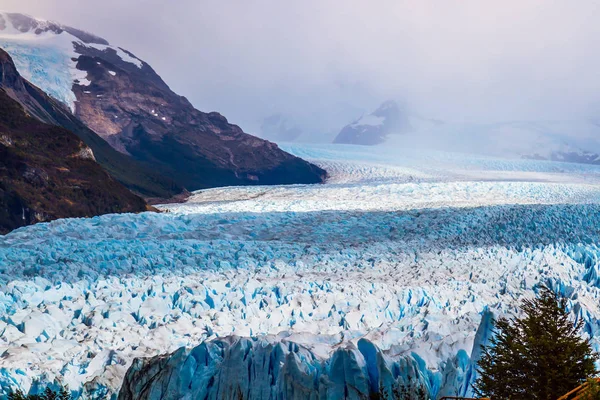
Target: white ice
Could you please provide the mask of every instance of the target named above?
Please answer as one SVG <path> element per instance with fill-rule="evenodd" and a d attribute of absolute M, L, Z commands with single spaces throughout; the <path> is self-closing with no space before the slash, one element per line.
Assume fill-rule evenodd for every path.
<path fill-rule="evenodd" d="M 142 61 L 130 55 L 119 47 L 99 44 L 85 44 L 76 37 L 65 31 L 59 34 L 50 31 L 38 34 L 33 31 L 23 32 L 14 28 L 6 14 L 0 12 L 0 16 L 6 21 L 6 27 L 0 30 L 0 48 L 4 49 L 12 58 L 20 74 L 26 79 L 43 90 L 48 94 L 67 105 L 74 113 L 77 99 L 73 91 L 73 84 L 88 86 L 92 83 L 88 79 L 86 72 L 76 68 L 79 56 L 75 51 L 74 43 L 82 46 L 93 47 L 102 51 L 113 49 L 122 60 L 132 64 L 139 68 L 143 67 Z M 113 76 L 117 73 L 112 71 Z"/>
<path fill-rule="evenodd" d="M 187 203 L 160 206 L 164 214 L 112 215 L 87 219 L 66 219 L 17 230 L 0 238 L 0 384 L 5 389 L 18 384 L 27 389 L 37 380 L 45 382 L 59 377 L 73 389 L 97 399 L 115 392 L 134 357 L 155 355 L 231 334 L 245 336 L 289 334 L 318 357 L 328 357 L 339 343 L 368 338 L 391 355 L 419 355 L 433 374 L 444 374 L 443 366 L 462 350 L 470 356 L 476 331 L 486 309 L 498 315 L 512 315 L 520 298 L 533 295 L 535 286 L 542 282 L 568 296 L 574 315 L 586 321 L 585 328 L 597 349 L 599 303 L 600 167 L 582 165 L 467 157 L 459 154 L 427 152 L 383 153 L 355 146 L 283 146 L 288 150 L 330 169 L 330 180 L 327 184 L 213 189 L 196 192 Z M 455 393 L 457 382 L 441 376 L 437 393 Z"/>

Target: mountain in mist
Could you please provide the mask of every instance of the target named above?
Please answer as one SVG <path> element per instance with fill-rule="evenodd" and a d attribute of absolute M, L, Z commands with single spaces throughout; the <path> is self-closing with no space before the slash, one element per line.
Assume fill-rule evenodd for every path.
<path fill-rule="evenodd" d="M 403 112 L 395 102 L 387 101 L 371 114 L 365 115 L 343 128 L 333 142 L 338 144 L 379 145 L 388 148 L 416 148 L 463 153 L 468 153 L 498 157 L 519 158 L 600 165 L 600 126 L 597 122 L 589 120 L 573 121 L 534 121 L 466 122 L 443 121 L 426 117 L 410 112 Z"/>
<path fill-rule="evenodd" d="M 435 123 L 431 120 L 410 118 L 412 130 L 406 134 L 389 136 L 381 145 L 386 147 L 411 148 L 421 148 L 462 153 L 468 153 L 507 158 L 520 158 L 590 164 L 600 164 L 600 127 L 592 121 L 508 121 L 492 123 L 459 123 L 453 122 Z"/>
<path fill-rule="evenodd" d="M 68 105 L 77 117 L 118 151 L 152 168 L 158 174 L 171 178 L 175 185 L 191 190 L 217 186 L 234 185 L 311 183 L 322 182 L 326 171 L 283 151 L 275 144 L 244 133 L 238 126 L 229 123 L 225 117 L 216 112 L 207 113 L 196 110 L 187 99 L 174 93 L 151 66 L 128 51 L 111 45 L 104 39 L 77 29 L 19 14 L 0 13 L 0 46 L 13 56 L 20 72 L 46 92 Z"/>
<path fill-rule="evenodd" d="M 288 142 L 294 141 L 302 135 L 303 131 L 289 118 L 279 113 L 268 116 L 263 119 L 261 126 L 261 136 L 270 140 Z"/>
<path fill-rule="evenodd" d="M 378 108 L 370 114 L 365 115 L 343 128 L 334 140 L 334 143 L 344 144 L 373 145 L 383 143 L 390 134 L 407 132 L 410 128 L 410 124 L 407 117 L 402 111 L 396 102 L 391 100 L 385 102 Z"/>

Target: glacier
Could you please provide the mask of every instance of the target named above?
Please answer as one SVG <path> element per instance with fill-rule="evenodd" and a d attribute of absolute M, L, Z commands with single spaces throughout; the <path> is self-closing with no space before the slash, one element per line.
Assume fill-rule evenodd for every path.
<path fill-rule="evenodd" d="M 132 64 L 139 68 L 143 66 L 143 62 L 120 48 L 114 46 L 81 40 L 82 35 L 100 42 L 105 41 L 88 33 L 64 26 L 53 22 L 22 15 L 20 17 L 30 19 L 37 25 L 25 26 L 16 24 L 12 13 L 0 12 L 0 47 L 6 51 L 14 61 L 17 69 L 24 78 L 67 106 L 74 113 L 77 105 L 77 99 L 73 89 L 73 85 L 88 86 L 92 83 L 87 78 L 87 72 L 77 68 L 78 61 L 80 56 L 76 51 L 76 46 L 92 48 L 102 51 L 112 51 L 125 62 Z"/>
<path fill-rule="evenodd" d="M 585 320 L 585 332 L 600 351 L 600 264 L 600 166 L 528 160 L 507 160 L 439 152 L 369 149 L 351 146 L 283 145 L 284 149 L 327 168 L 331 176 L 325 185 L 217 188 L 197 192 L 185 203 L 158 206 L 165 212 L 61 220 L 22 228 L 0 238 L 0 398 L 17 385 L 32 393 L 57 382 L 68 384 L 74 395 L 89 398 L 128 398 L 143 385 L 146 398 L 224 398 L 238 392 L 247 398 L 338 398 L 360 398 L 380 389 L 387 393 L 408 382 L 423 384 L 433 399 L 445 395 L 470 395 L 480 346 L 489 339 L 492 316 L 513 316 L 522 297 L 533 296 L 542 283 L 568 297 L 573 318 Z"/>

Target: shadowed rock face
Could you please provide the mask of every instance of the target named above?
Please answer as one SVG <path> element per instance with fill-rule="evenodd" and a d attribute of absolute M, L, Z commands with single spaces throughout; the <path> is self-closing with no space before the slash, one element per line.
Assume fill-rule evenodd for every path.
<path fill-rule="evenodd" d="M 55 49 L 76 63 L 70 66 L 84 72 L 65 87 L 60 87 L 61 94 L 73 91 L 76 101 L 72 105 L 76 116 L 88 127 L 107 141 L 115 149 L 151 167 L 154 172 L 173 179 L 175 185 L 191 190 L 216 186 L 270 184 L 313 183 L 323 182 L 325 171 L 280 149 L 275 144 L 244 133 L 238 126 L 231 124 L 219 113 L 206 113 L 196 110 L 187 99 L 174 93 L 150 66 L 126 50 L 109 45 L 107 41 L 92 34 L 53 22 L 36 20 L 25 15 L 1 13 L 5 27 L 10 25 L 18 31 L 5 36 L 2 40 L 17 48 L 14 55 L 35 58 L 36 54 L 19 51 L 36 41 L 31 39 L 26 46 L 18 41 L 19 32 L 41 35 L 65 35 L 73 42 L 73 52 L 63 46 Z M 30 64 L 25 62 L 22 68 L 29 68 Z M 51 88 L 54 83 L 46 82 Z"/>
<path fill-rule="evenodd" d="M 51 119 L 50 110 L 45 108 L 44 96 L 34 97 L 29 93 L 37 94 L 41 91 L 20 77 L 9 56 L 0 49 L 0 233 L 5 233 L 18 227 L 65 217 L 79 217 L 121 212 L 137 212 L 146 210 L 145 202 L 108 175 L 96 162 L 92 149 L 71 132 L 61 127 L 44 123 L 38 119 Z"/>
<path fill-rule="evenodd" d="M 146 165 L 114 150 L 111 146 L 72 114 L 63 104 L 48 96 L 41 90 L 20 76 L 10 56 L 0 48 L 0 86 L 11 98 L 19 103 L 29 115 L 47 124 L 60 126 L 76 134 L 93 152 L 96 161 L 103 167 L 117 180 L 135 192 L 147 198 L 170 198 L 182 192 L 183 187 L 175 183 L 173 179 L 162 175 Z"/>
<path fill-rule="evenodd" d="M 283 151 L 275 144 L 244 133 L 238 126 L 229 123 L 225 117 L 216 112 L 206 113 L 196 110 L 187 99 L 174 93 L 147 63 L 142 63 L 141 68 L 129 62 L 124 62 L 114 49 L 101 50 L 83 45 L 76 45 L 76 50 L 80 55 L 77 68 L 87 72 L 87 79 L 93 83 L 87 86 L 75 85 L 74 90 L 77 98 L 76 115 L 92 129 L 106 139 L 114 148 L 139 160 L 150 163 L 163 173 L 176 178 L 177 182 L 190 190 L 227 185 L 318 183 L 325 177 L 325 171 Z"/>

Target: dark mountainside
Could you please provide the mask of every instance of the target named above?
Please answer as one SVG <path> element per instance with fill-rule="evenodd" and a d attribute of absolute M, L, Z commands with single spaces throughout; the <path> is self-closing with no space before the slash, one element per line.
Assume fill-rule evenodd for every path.
<path fill-rule="evenodd" d="M 102 50 L 80 44 L 75 46 L 77 53 L 81 54 L 76 68 L 87 72 L 87 79 L 92 82 L 89 86 L 75 85 L 74 90 L 77 98 L 76 115 L 92 129 L 103 137 L 116 149 L 141 161 L 149 163 L 162 173 L 175 178 L 176 182 L 190 190 L 219 186 L 237 185 L 315 183 L 321 183 L 327 174 L 322 169 L 283 151 L 275 144 L 245 133 L 238 126 L 230 124 L 225 117 L 216 112 L 206 113 L 196 110 L 187 99 L 174 93 L 147 63 L 141 63 L 141 68 L 120 58 L 114 49 L 109 48 Z"/>
<path fill-rule="evenodd" d="M 96 163 L 92 150 L 79 138 L 71 132 L 61 127 L 41 122 L 32 116 L 44 117 L 45 108 L 34 98 L 26 95 L 29 90 L 40 91 L 19 76 L 10 57 L 0 50 L 0 233 L 5 233 L 18 227 L 59 218 L 93 216 L 108 213 L 145 211 L 147 207 L 144 201 L 117 182 Z"/>
<path fill-rule="evenodd" d="M 72 35 L 78 69 L 87 72 L 87 81 L 72 85 L 76 98 L 75 115 L 89 128 L 103 138 L 122 154 L 129 155 L 148 166 L 158 173 L 173 179 L 178 186 L 191 190 L 220 186 L 237 185 L 321 183 L 326 176 L 326 172 L 320 168 L 283 151 L 275 144 L 243 132 L 241 128 L 228 122 L 226 118 L 216 112 L 206 113 L 196 110 L 187 99 L 174 93 L 151 67 L 126 50 L 109 46 L 107 41 L 95 35 L 49 21 L 40 21 L 28 16 L 14 13 L 6 15 L 5 25 L 10 24 L 19 31 L 40 34 L 47 32 Z M 100 153 L 95 149 L 100 163 L 126 184 L 130 185 L 129 177 L 117 176 L 115 169 L 122 165 L 117 162 L 104 164 Z"/>
<path fill-rule="evenodd" d="M 47 95 L 41 90 L 24 79 L 19 75 L 9 55 L 0 48 L 0 68 L 2 68 L 2 76 L 0 80 L 0 85 L 10 96 L 21 104 L 30 115 L 45 123 L 64 127 L 74 133 L 92 149 L 97 162 L 103 167 L 116 179 L 136 193 L 149 198 L 169 198 L 182 192 L 183 187 L 175 183 L 173 179 L 163 176 L 155 171 L 151 166 L 143 164 L 115 150 L 105 141 L 78 119 L 61 103 Z"/>

